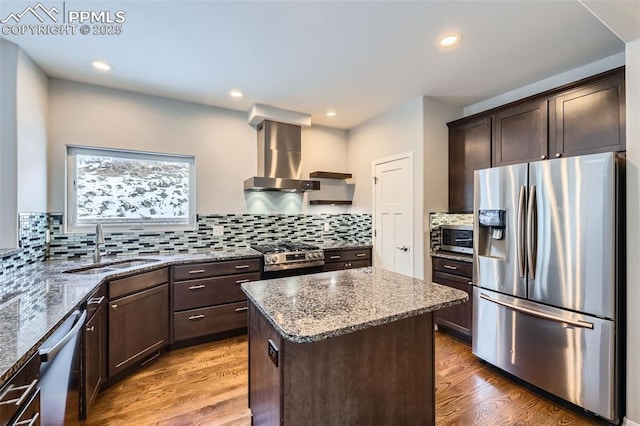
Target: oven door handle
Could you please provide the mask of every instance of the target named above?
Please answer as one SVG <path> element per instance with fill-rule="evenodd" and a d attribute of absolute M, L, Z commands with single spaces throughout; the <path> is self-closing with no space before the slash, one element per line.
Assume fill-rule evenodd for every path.
<path fill-rule="evenodd" d="M 78 333 L 80 328 L 84 325 L 87 316 L 86 309 L 80 313 L 80 311 L 77 311 L 72 314 L 78 317 L 74 325 L 65 336 L 61 339 L 54 345 L 52 347 L 39 349 L 39 351 L 41 362 L 47 362 L 52 361 L 55 357 L 69 341 L 72 337 Z"/>

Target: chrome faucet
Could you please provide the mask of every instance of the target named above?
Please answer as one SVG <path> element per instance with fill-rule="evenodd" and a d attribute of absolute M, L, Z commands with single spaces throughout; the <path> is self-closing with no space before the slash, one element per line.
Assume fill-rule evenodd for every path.
<path fill-rule="evenodd" d="M 100 245 L 105 243 L 104 234 L 102 226 L 99 222 L 96 226 L 96 233 L 94 250 L 93 257 L 93 263 L 99 263 L 102 255 L 107 254 L 100 251 Z"/>

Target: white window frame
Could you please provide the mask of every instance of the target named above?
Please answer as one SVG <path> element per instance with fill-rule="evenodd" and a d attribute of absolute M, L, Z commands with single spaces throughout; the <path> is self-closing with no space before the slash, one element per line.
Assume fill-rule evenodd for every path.
<path fill-rule="evenodd" d="M 194 156 L 107 148 L 92 147 L 73 145 L 66 145 L 65 204 L 65 233 L 85 233 L 95 231 L 96 223 L 101 223 L 105 229 L 114 232 L 164 231 L 196 230 L 196 165 Z M 77 174 L 76 161 L 76 155 L 96 155 L 103 156 L 107 155 L 122 158 L 157 160 L 167 160 L 189 164 L 189 204 L 188 223 L 181 221 L 172 224 L 170 220 L 154 221 L 124 219 L 118 223 L 107 221 L 96 220 L 95 222 L 78 224 L 77 215 L 77 195 L 75 184 Z"/>

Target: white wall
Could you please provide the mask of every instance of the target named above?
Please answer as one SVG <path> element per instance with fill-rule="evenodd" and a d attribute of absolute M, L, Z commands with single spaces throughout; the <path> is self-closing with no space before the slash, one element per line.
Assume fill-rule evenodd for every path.
<path fill-rule="evenodd" d="M 423 202 L 423 101 L 421 96 L 413 99 L 386 112 L 348 131 L 348 168 L 354 175 L 356 189 L 354 199 L 353 212 L 372 213 L 372 164 L 374 160 L 408 152 L 413 152 L 414 194 L 414 233 L 413 248 L 414 276 L 418 278 L 424 278 Z"/>
<path fill-rule="evenodd" d="M 620 53 L 550 77 L 499 95 L 464 108 L 464 117 L 468 116 L 530 96 L 603 72 L 625 65 L 625 53 Z"/>
<path fill-rule="evenodd" d="M 18 57 L 17 90 L 17 138 L 18 142 L 17 157 L 17 212 L 45 212 L 47 208 L 47 154 L 48 77 L 41 69 L 25 52 L 20 49 Z"/>
<path fill-rule="evenodd" d="M 64 208 L 64 168 L 66 144 L 119 148 L 134 150 L 195 155 L 197 174 L 197 213 L 232 213 L 281 211 L 298 212 L 307 208 L 301 195 L 274 193 L 248 194 L 243 193 L 243 181 L 257 173 L 257 142 L 255 129 L 248 125 L 246 113 L 63 80 L 51 78 L 49 86 L 50 137 L 48 158 L 50 183 L 48 198 L 48 211 L 62 212 Z M 312 127 L 302 132 L 303 170 L 306 174 L 316 168 L 342 167 L 346 166 L 346 131 L 322 127 Z"/>
<path fill-rule="evenodd" d="M 424 142 L 424 204 L 423 215 L 424 249 L 424 274 L 427 279 L 431 279 L 431 260 L 430 251 L 429 212 L 448 212 L 448 127 L 446 123 L 462 117 L 462 107 L 454 106 L 432 98 L 424 97 L 423 102 Z"/>
<path fill-rule="evenodd" d="M 640 38 L 626 44 L 626 118 L 627 174 L 627 366 L 627 376 L 626 419 L 640 426 L 640 365 L 638 361 L 640 357 L 640 302 L 640 154 L 640 89 Z"/>
<path fill-rule="evenodd" d="M 17 76 L 18 46 L 0 38 L 0 180 L 0 248 L 17 248 L 17 194 L 16 190 L 17 174 L 16 158 L 17 154 L 17 142 L 16 85 Z"/>

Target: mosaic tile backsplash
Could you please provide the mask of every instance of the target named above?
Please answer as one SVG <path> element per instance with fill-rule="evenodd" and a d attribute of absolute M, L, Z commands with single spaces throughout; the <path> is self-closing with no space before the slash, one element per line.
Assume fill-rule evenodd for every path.
<path fill-rule="evenodd" d="M 430 213 L 429 218 L 430 240 L 431 253 L 439 248 L 441 241 L 440 225 L 473 225 L 473 214 L 463 214 L 441 213 Z"/>
<path fill-rule="evenodd" d="M 24 268 L 29 265 L 45 260 L 48 254 L 48 248 L 45 240 L 48 227 L 48 215 L 45 213 L 21 213 L 19 216 L 19 241 L 20 249 L 9 252 L 5 255 L 0 255 L 0 281 L 16 271 Z"/>
<path fill-rule="evenodd" d="M 204 249 L 214 249 L 226 247 L 246 247 L 252 244 L 262 244 L 285 240 L 313 243 L 344 242 L 371 243 L 371 214 L 319 214 L 315 215 L 297 214 L 227 214 L 225 215 L 197 215 L 197 230 L 191 231 L 129 233 L 105 232 L 105 249 L 112 254 L 164 254 L 193 252 Z M 63 234 L 63 214 L 51 214 L 49 218 L 51 233 L 51 242 L 49 248 L 49 259 L 67 259 L 91 256 L 94 245 L 95 234 Z M 213 236 L 213 226 L 224 226 L 224 236 Z"/>

